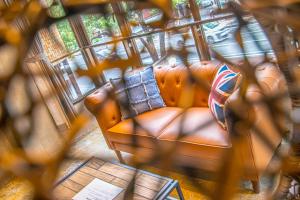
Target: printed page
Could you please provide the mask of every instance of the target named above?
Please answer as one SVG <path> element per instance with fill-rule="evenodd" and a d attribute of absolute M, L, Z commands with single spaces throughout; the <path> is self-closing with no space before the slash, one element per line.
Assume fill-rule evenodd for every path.
<path fill-rule="evenodd" d="M 86 186 L 78 193 L 71 199 L 76 200 L 113 200 L 117 195 L 121 193 L 123 189 L 114 185 L 111 184 L 103 181 L 99 179 L 95 178 L 93 181 Z"/>

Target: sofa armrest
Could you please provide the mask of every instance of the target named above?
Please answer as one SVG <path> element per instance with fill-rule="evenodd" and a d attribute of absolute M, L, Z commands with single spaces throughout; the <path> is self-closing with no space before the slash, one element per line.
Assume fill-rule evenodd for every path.
<path fill-rule="evenodd" d="M 86 107 L 96 118 L 104 136 L 108 144 L 111 148 L 111 144 L 107 141 L 106 134 L 107 130 L 109 129 L 121 121 L 121 115 L 120 110 L 118 104 L 114 98 L 112 94 L 111 96 L 112 88 L 110 84 L 108 83 L 100 88 L 90 95 L 86 97 L 84 103 Z"/>
<path fill-rule="evenodd" d="M 249 152 L 250 150 L 249 158 L 253 160 L 255 168 L 260 171 L 264 171 L 265 170 L 273 155 L 275 150 L 281 142 L 283 136 L 289 133 L 291 129 L 291 124 L 288 116 L 291 114 L 291 102 L 287 92 L 286 82 L 278 69 L 273 66 L 267 66 L 271 68 L 260 69 L 261 74 L 259 74 L 257 78 L 260 87 L 253 84 L 248 87 L 243 98 L 240 94 L 240 90 L 236 90 L 228 99 L 225 105 L 225 110 L 226 122 L 229 134 L 233 137 L 243 135 L 246 139 Z M 264 97 L 274 97 L 279 94 L 281 94 L 267 103 Z"/>

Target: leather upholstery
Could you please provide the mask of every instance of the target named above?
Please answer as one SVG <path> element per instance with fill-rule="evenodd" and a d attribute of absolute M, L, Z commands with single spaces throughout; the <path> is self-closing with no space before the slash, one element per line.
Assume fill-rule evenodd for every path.
<path fill-rule="evenodd" d="M 246 106 L 244 106 L 239 98 L 239 89 L 234 94 L 230 96 L 225 107 L 229 107 L 235 111 L 238 115 L 243 116 L 243 119 L 249 121 L 252 127 L 240 129 L 235 129 L 241 134 L 247 134 L 248 140 L 245 145 L 249 147 L 250 154 L 247 154 L 247 160 L 252 159 L 257 171 L 264 171 L 268 165 L 272 157 L 275 150 L 280 143 L 283 135 L 289 133 L 291 126 L 287 123 L 286 114 L 291 114 L 291 102 L 289 97 L 286 92 L 287 90 L 287 86 L 284 78 L 280 73 L 277 67 L 270 63 L 266 63 L 258 67 L 256 71 L 256 76 L 259 86 L 253 84 L 248 87 L 245 97 L 249 102 L 257 102 L 251 104 L 251 108 L 245 109 L 240 109 Z M 277 110 L 275 114 L 269 113 L 270 109 L 267 108 L 269 103 L 263 103 L 264 93 L 269 96 L 276 95 L 281 92 L 282 99 L 277 100 L 278 102 L 271 101 L 280 109 L 284 111 L 284 114 L 280 114 Z M 262 135 L 272 146 L 272 148 L 265 143 L 259 135 Z M 280 126 L 281 132 L 276 128 L 276 124 Z M 231 131 L 229 127 L 229 134 L 235 134 Z M 273 116 L 278 117 L 273 119 Z"/>
<path fill-rule="evenodd" d="M 198 126 L 213 118 L 209 111 L 207 103 L 211 84 L 216 73 L 220 63 L 216 61 L 208 61 L 195 64 L 187 68 L 182 66 L 171 67 L 167 66 L 155 68 L 155 76 L 162 96 L 167 106 L 167 107 L 144 113 L 136 117 L 137 122 L 141 124 L 150 134 L 148 136 L 145 131 L 141 129 L 133 130 L 133 121 L 129 119 L 122 122 L 118 105 L 111 99 L 105 102 L 103 106 L 98 108 L 108 94 L 109 87 L 100 88 L 97 92 L 87 97 L 85 101 L 86 106 L 96 117 L 110 148 L 131 153 L 144 153 L 150 155 L 154 152 L 172 150 L 175 145 L 175 154 L 174 159 L 179 163 L 189 164 L 204 169 L 217 169 L 225 151 L 230 149 L 233 143 L 230 137 L 234 133 L 232 128 L 237 123 L 226 115 L 226 122 L 229 126 L 228 131 L 221 129 L 218 124 L 214 121 L 197 131 L 193 130 Z M 268 113 L 266 109 L 266 105 L 257 104 L 247 109 L 241 105 L 237 93 L 238 95 L 239 89 L 234 94 L 230 96 L 225 106 L 226 113 L 231 106 L 246 119 L 250 121 L 250 126 L 237 129 L 242 133 L 246 135 L 241 152 L 241 159 L 244 164 L 246 171 L 245 177 L 251 180 L 257 180 L 260 174 L 267 166 L 271 158 L 276 147 L 280 144 L 281 138 L 271 122 L 272 113 Z M 262 93 L 271 94 L 282 90 L 283 92 L 287 90 L 286 84 L 277 67 L 272 64 L 268 63 L 257 68 L 257 76 L 261 89 L 255 85 L 248 88 L 247 95 L 248 100 L 255 100 L 263 97 Z M 184 108 L 179 108 L 181 97 L 190 96 L 184 92 L 186 87 L 192 87 L 194 90 L 194 100 L 191 107 L 184 112 Z M 257 136 L 254 129 L 254 124 L 264 131 L 263 132 L 266 138 L 270 140 L 273 145 L 273 149 L 269 149 Z M 181 119 L 184 119 L 184 124 L 183 131 L 189 133 L 184 138 L 177 139 L 179 126 Z M 288 96 L 275 104 L 282 107 L 282 104 L 290 114 L 290 102 L 289 97 Z M 287 133 L 290 129 L 283 115 L 275 119 L 280 121 L 280 127 Z M 194 81 L 202 85 L 195 87 Z M 132 136 L 134 131 L 136 137 Z M 190 78 L 192 74 L 193 81 Z M 133 138 L 138 140 L 134 142 Z M 132 144 L 136 144 L 135 148 Z"/>
<path fill-rule="evenodd" d="M 109 93 L 112 89 L 110 84 L 107 84 L 102 87 L 93 93 L 88 96 L 85 100 L 85 105 L 90 112 L 95 116 L 101 129 L 104 133 L 106 133 L 107 130 L 115 125 L 121 121 L 121 115 L 119 107 L 117 103 L 114 99 L 113 97 L 109 97 Z M 110 141 L 107 139 L 106 134 L 104 134 L 103 134 L 109 147 L 112 148 Z"/>
<path fill-rule="evenodd" d="M 193 106 L 198 107 L 208 107 L 208 97 L 210 90 L 211 85 L 218 68 L 220 64 L 218 61 L 203 61 L 205 62 L 197 63 L 192 65 L 188 68 L 184 66 L 180 65 L 176 66 L 159 66 L 155 68 L 155 75 L 161 94 L 166 105 L 172 107 L 179 106 L 179 101 L 180 97 L 185 95 L 184 93 L 184 89 L 189 83 L 189 77 L 193 77 L 197 81 L 197 84 L 192 84 L 195 90 L 195 93 L 193 101 Z"/>
<path fill-rule="evenodd" d="M 154 146 L 152 138 L 158 137 L 161 133 L 163 128 L 167 126 L 171 122 L 179 115 L 184 111 L 180 108 L 172 107 L 164 107 L 141 114 L 134 118 L 138 125 L 134 126 L 134 123 L 133 119 L 127 119 L 122 121 L 111 128 L 107 130 L 107 134 L 106 134 L 110 141 L 117 143 L 126 144 L 133 144 L 133 138 L 132 133 L 135 132 L 134 138 L 139 145 L 139 146 L 143 146 L 153 148 Z M 136 130 L 134 132 L 135 126 Z"/>
<path fill-rule="evenodd" d="M 195 107 L 186 110 L 183 114 L 178 117 L 162 131 L 158 138 L 162 141 L 168 141 L 170 142 L 179 141 L 179 143 L 184 143 L 189 145 L 194 146 L 193 149 L 201 148 L 203 146 L 207 146 L 221 148 L 226 148 L 231 147 L 229 137 L 227 131 L 221 128 L 217 123 L 208 107 Z M 191 152 L 187 152 L 187 155 L 191 155 Z M 197 154 L 192 156 L 198 156 L 198 152 Z M 182 127 L 180 131 L 180 126 Z"/>
<path fill-rule="evenodd" d="M 172 154 L 176 155 L 176 157 L 185 157 L 182 159 L 175 158 L 182 163 L 180 165 L 192 165 L 196 166 L 201 163 L 202 168 L 205 160 L 208 165 L 208 170 L 220 161 L 225 151 L 231 147 L 231 144 L 228 133 L 217 123 L 213 116 L 208 107 L 195 107 L 186 110 L 185 112 L 178 117 L 162 131 L 158 138 L 161 146 L 164 150 L 174 148 Z M 180 130 L 181 123 L 183 128 Z"/>

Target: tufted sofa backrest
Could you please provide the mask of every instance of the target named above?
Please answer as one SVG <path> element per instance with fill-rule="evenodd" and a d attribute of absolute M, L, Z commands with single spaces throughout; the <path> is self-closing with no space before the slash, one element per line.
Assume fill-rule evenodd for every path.
<path fill-rule="evenodd" d="M 194 91 L 193 107 L 208 107 L 208 98 L 212 82 L 220 64 L 220 62 L 214 61 L 201 61 L 203 62 L 196 63 L 188 67 L 182 65 L 172 66 L 168 66 L 164 65 L 155 67 L 155 77 L 163 99 L 167 106 L 174 107 L 178 107 L 180 97 L 185 95 L 184 92 L 187 91 L 183 89 L 186 87 L 193 87 Z M 189 85 L 189 77 L 192 77 L 199 83 L 195 84 Z"/>

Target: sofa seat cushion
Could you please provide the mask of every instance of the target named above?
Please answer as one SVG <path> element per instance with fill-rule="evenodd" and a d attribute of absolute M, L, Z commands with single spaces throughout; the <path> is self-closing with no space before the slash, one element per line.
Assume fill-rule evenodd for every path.
<path fill-rule="evenodd" d="M 207 159 L 213 161 L 218 160 L 225 150 L 231 147 L 229 136 L 226 130 L 223 129 L 216 121 L 211 113 L 209 108 L 205 107 L 194 107 L 187 110 L 166 127 L 158 138 L 160 143 L 163 148 L 173 148 L 175 144 L 176 146 L 174 154 L 177 155 L 179 154 L 183 156 L 192 157 L 196 157 L 202 159 Z M 181 131 L 185 134 L 179 137 L 180 128 L 181 122 L 183 126 Z"/>
<path fill-rule="evenodd" d="M 133 119 L 127 119 L 120 122 L 111 128 L 107 132 L 107 136 L 112 143 L 129 144 L 134 144 L 133 139 L 136 139 L 138 146 L 153 148 L 153 143 L 157 137 L 161 134 L 163 129 L 178 116 L 183 112 L 183 109 L 174 107 L 164 107 L 158 109 L 146 112 L 135 117 L 136 120 L 139 125 L 140 126 L 136 126 L 136 130 L 134 131 L 134 125 Z M 135 132 L 135 137 L 133 137 L 133 132 Z"/>

